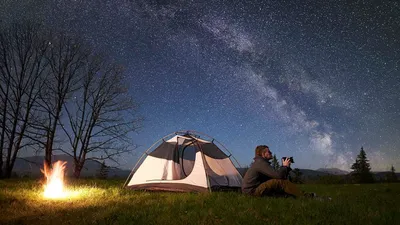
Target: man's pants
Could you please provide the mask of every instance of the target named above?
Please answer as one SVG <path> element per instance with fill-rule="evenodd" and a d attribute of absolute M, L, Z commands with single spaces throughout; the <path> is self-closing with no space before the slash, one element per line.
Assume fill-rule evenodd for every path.
<path fill-rule="evenodd" d="M 289 180 L 279 179 L 272 179 L 260 184 L 256 189 L 254 193 L 254 195 L 259 196 L 264 196 L 280 194 L 286 194 L 290 195 L 294 197 L 299 197 L 304 196 L 304 192 L 300 191 L 295 184 L 291 183 Z"/>

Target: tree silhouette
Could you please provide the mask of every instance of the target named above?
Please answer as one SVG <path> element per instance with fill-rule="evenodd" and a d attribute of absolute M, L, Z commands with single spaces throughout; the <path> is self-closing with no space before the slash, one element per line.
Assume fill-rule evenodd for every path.
<path fill-rule="evenodd" d="M 280 166 L 279 163 L 279 161 L 277 159 L 275 153 L 273 156 L 272 163 L 272 167 L 276 170 L 278 170 Z"/>
<path fill-rule="evenodd" d="M 101 179 L 106 179 L 108 175 L 109 169 L 109 168 L 105 163 L 105 161 L 103 161 L 100 166 L 99 172 L 98 174 L 98 178 Z"/>
<path fill-rule="evenodd" d="M 36 144 L 33 140 L 36 135 L 33 130 L 32 122 L 39 113 L 36 109 L 38 96 L 44 86 L 46 77 L 48 72 L 47 67 L 46 54 L 49 48 L 47 44 L 46 39 L 42 32 L 42 27 L 33 23 L 16 23 L 9 26 L 4 26 L 0 23 L 0 177 L 10 178 L 18 154 L 21 149 L 28 149 Z"/>
<path fill-rule="evenodd" d="M 369 171 L 371 170 L 370 165 L 368 162 L 369 161 L 363 148 L 362 146 L 359 154 L 357 157 L 356 161 L 351 167 L 352 170 L 353 168 L 353 174 L 352 174 L 356 182 L 361 183 L 372 183 L 374 180 L 371 172 Z"/>
<path fill-rule="evenodd" d="M 37 152 L 44 151 L 44 160 L 47 168 L 51 168 L 53 151 L 61 151 L 73 157 L 75 166 L 74 175 L 78 178 L 87 158 L 100 161 L 105 159 L 113 161 L 118 164 L 118 157 L 135 149 L 135 145 L 129 135 L 140 128 L 143 119 L 136 114 L 138 106 L 131 96 L 122 67 L 115 61 L 102 56 L 83 41 L 77 37 L 47 29 L 38 24 L 27 21 L 16 24 L 4 24 L 0 22 L 0 178 L 9 178 L 20 150 L 31 149 Z"/>
<path fill-rule="evenodd" d="M 49 64 L 49 76 L 39 96 L 43 118 L 42 122 L 40 126 L 45 135 L 45 140 L 43 141 L 43 145 L 45 152 L 45 162 L 50 168 L 51 166 L 53 151 L 55 148 L 56 134 L 62 118 L 63 108 L 64 104 L 68 101 L 72 93 L 74 93 L 79 88 L 82 72 L 85 64 L 84 62 L 90 51 L 77 39 L 61 33 L 51 37 L 49 44 L 49 49 L 47 57 L 47 60 Z"/>
<path fill-rule="evenodd" d="M 303 183 L 302 178 L 301 180 L 302 173 L 299 168 L 295 168 L 295 169 L 291 171 L 294 173 L 294 176 L 291 176 L 291 182 L 296 183 Z"/>
<path fill-rule="evenodd" d="M 386 176 L 386 181 L 389 182 L 397 182 L 398 178 L 397 180 L 397 175 L 396 175 L 394 166 L 392 164 L 390 171 Z"/>
<path fill-rule="evenodd" d="M 78 179 L 85 162 L 89 159 L 102 161 L 106 159 L 111 160 L 118 164 L 117 159 L 120 155 L 133 151 L 136 147 L 129 135 L 133 132 L 140 128 L 142 119 L 136 113 L 138 106 L 129 94 L 129 89 L 124 80 L 124 74 L 122 69 L 119 65 L 104 57 L 98 54 L 92 54 L 87 57 L 84 63 L 85 70 L 82 73 L 81 86 L 75 93 L 78 97 L 72 98 L 69 102 L 64 104 L 64 107 L 67 117 L 61 127 L 67 137 L 71 147 L 66 151 L 62 150 L 65 154 L 71 155 L 74 159 L 74 176 Z"/>

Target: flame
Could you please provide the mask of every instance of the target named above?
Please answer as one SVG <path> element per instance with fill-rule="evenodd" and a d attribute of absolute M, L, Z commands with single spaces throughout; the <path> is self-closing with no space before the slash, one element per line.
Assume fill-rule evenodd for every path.
<path fill-rule="evenodd" d="M 66 162 L 58 161 L 53 164 L 53 168 L 51 169 L 50 170 L 46 164 L 44 164 L 44 171 L 42 170 L 46 178 L 46 183 L 44 187 L 44 197 L 47 198 L 57 199 L 60 198 L 64 198 L 68 195 L 64 189 L 64 171 L 66 167 Z"/>

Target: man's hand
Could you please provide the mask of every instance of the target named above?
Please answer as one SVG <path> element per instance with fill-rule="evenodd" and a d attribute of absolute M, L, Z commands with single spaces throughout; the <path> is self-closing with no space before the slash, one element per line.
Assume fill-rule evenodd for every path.
<path fill-rule="evenodd" d="M 291 161 L 290 163 L 290 158 L 288 157 L 284 160 L 282 160 L 282 165 L 286 167 L 290 167 Z"/>

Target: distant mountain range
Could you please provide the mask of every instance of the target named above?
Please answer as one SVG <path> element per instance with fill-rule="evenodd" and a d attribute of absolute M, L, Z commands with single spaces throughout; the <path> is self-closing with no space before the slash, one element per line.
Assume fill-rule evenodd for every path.
<path fill-rule="evenodd" d="M 13 172 L 20 177 L 22 176 L 33 177 L 38 177 L 43 176 L 41 169 L 43 169 L 44 161 L 44 156 L 30 156 L 32 157 L 17 158 L 13 168 Z M 101 166 L 100 162 L 92 160 L 87 160 L 85 163 L 83 168 L 81 172 L 81 177 L 95 177 L 99 174 Z M 59 160 L 67 162 L 66 167 L 66 172 L 65 170 L 67 176 L 73 176 L 74 165 L 73 158 L 68 155 L 52 155 L 52 161 L 55 162 Z M 107 174 L 108 178 L 120 178 L 127 177 L 131 171 L 112 167 L 110 167 Z"/>
<path fill-rule="evenodd" d="M 310 178 L 312 178 L 320 176 L 335 175 L 343 175 L 350 174 L 346 171 L 345 171 L 335 168 L 321 168 L 316 170 L 306 169 L 299 169 L 303 177 Z M 240 172 L 243 176 L 248 168 L 238 168 L 239 174 Z"/>
<path fill-rule="evenodd" d="M 344 175 L 349 174 L 349 172 L 342 170 L 341 170 L 337 168 L 320 168 L 316 170 L 318 171 L 334 175 Z"/>
<path fill-rule="evenodd" d="M 319 177 L 328 176 L 340 176 L 345 177 L 350 175 L 352 173 L 336 168 L 320 168 L 316 170 L 306 169 L 299 169 L 301 173 L 301 178 L 306 181 L 309 180 L 314 180 Z M 374 175 L 375 180 L 383 180 L 386 176 L 386 174 L 390 173 L 389 171 L 381 172 L 376 172 L 372 171 L 373 177 Z M 243 174 L 241 175 L 243 176 L 248 168 L 238 168 L 239 173 Z M 396 173 L 397 176 L 400 180 L 400 173 Z M 294 172 L 290 172 L 291 175 L 294 175 Z"/>
<path fill-rule="evenodd" d="M 318 177 L 326 176 L 331 175 L 345 177 L 347 177 L 351 175 L 351 173 L 346 171 L 341 170 L 337 168 L 321 168 L 316 170 L 304 169 L 299 169 L 302 174 L 302 178 L 306 180 L 312 180 Z M 389 171 L 385 171 L 381 172 L 371 171 L 373 175 L 375 180 L 384 180 L 386 176 L 386 175 L 390 173 Z M 397 176 L 400 180 L 400 173 L 396 173 Z"/>
<path fill-rule="evenodd" d="M 43 156 L 33 156 L 29 157 L 21 158 L 16 159 L 14 166 L 13 173 L 20 177 L 24 176 L 31 177 L 40 177 L 44 175 L 39 170 L 43 168 L 44 158 Z M 304 179 L 313 179 L 318 177 L 330 175 L 345 176 L 350 174 L 349 172 L 341 170 L 337 168 L 321 168 L 316 170 L 306 169 L 300 169 L 301 174 Z M 100 162 L 92 160 L 87 160 L 84 165 L 84 167 L 81 172 L 81 177 L 95 177 L 99 174 L 101 166 Z M 52 159 L 54 163 L 59 160 L 67 162 L 66 169 L 66 176 L 72 176 L 74 167 L 73 158 L 68 155 L 54 155 Z M 107 178 L 127 178 L 131 171 L 129 170 L 112 167 L 108 169 Z M 385 177 L 388 172 L 372 172 L 377 180 L 381 179 Z M 238 168 L 239 173 L 243 176 L 247 170 L 247 168 Z M 396 173 L 399 178 L 400 178 L 400 173 Z"/>

